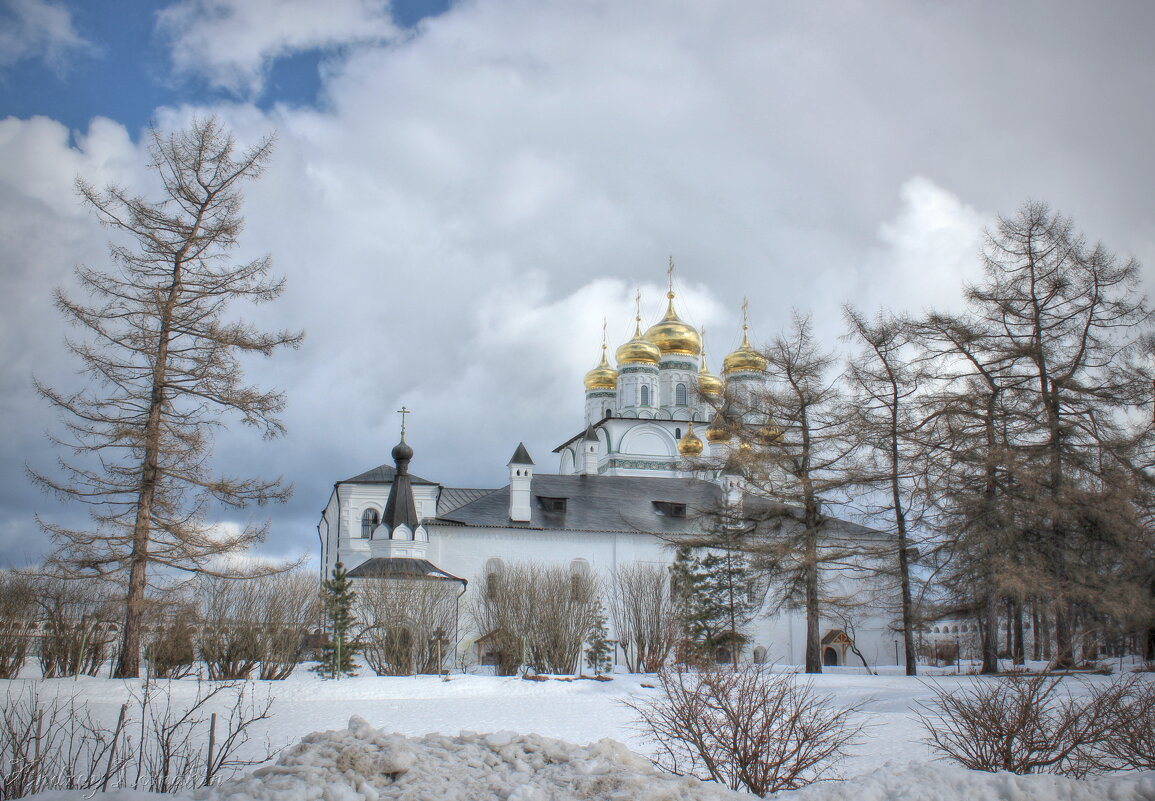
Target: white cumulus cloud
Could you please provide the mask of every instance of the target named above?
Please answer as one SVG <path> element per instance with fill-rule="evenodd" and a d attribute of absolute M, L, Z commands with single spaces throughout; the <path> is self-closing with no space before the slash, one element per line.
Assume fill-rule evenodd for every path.
<path fill-rule="evenodd" d="M 61 4 L 47 0 L 5 0 L 0 6 L 0 68 L 10 66 L 22 60 L 37 58 L 42 60 L 50 67 L 59 72 L 65 68 L 71 56 L 93 50 L 93 45 L 78 34 L 73 24 L 71 12 Z"/>
<path fill-rule="evenodd" d="M 398 34 L 385 0 L 185 0 L 181 0 L 158 13 L 158 29 L 170 38 L 173 65 L 178 72 L 201 76 L 214 85 L 245 96 L 259 93 L 269 66 L 274 59 L 297 52 L 390 40 Z"/>

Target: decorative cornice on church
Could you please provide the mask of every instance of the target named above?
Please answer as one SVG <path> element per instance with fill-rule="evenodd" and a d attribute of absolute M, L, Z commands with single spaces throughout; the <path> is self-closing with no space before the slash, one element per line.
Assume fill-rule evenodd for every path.
<path fill-rule="evenodd" d="M 651 365 L 643 365 L 630 364 L 624 365 L 618 370 L 620 374 L 640 373 L 653 374 L 658 372 L 657 366 Z"/>
<path fill-rule="evenodd" d="M 672 361 L 663 360 L 660 365 L 660 369 L 680 369 L 694 371 L 698 369 L 697 366 L 690 362 L 684 361 Z"/>
<path fill-rule="evenodd" d="M 609 398 L 611 399 L 616 398 L 618 392 L 611 390 L 591 390 L 587 392 L 587 397 L 592 398 Z"/>
<path fill-rule="evenodd" d="M 632 469 L 655 470 L 672 470 L 676 468 L 676 460 L 663 460 L 621 459 L 611 458 L 603 469 Z"/>

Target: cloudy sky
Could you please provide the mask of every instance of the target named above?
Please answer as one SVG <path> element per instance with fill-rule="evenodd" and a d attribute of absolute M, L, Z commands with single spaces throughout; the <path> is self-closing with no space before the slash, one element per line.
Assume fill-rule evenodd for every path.
<path fill-rule="evenodd" d="M 811 2 L 628 0 L 122 0 L 0 0 L 0 565 L 37 561 L 48 547 L 32 516 L 67 522 L 83 515 L 30 486 L 24 468 L 52 469 L 54 414 L 32 391 L 32 376 L 67 390 L 81 386 L 50 291 L 71 285 L 76 264 L 104 265 L 107 234 L 76 200 L 74 178 L 152 190 L 142 143 L 148 125 L 177 130 L 196 115 L 217 114 L 244 144 L 275 132 L 277 144 L 270 170 L 247 190 L 242 258 L 269 252 L 288 289 L 277 304 L 236 312 L 268 328 L 304 328 L 303 348 L 245 365 L 252 381 L 288 392 L 287 437 L 269 444 L 235 427 L 218 435 L 216 458 L 233 473 L 286 477 L 297 489 L 288 505 L 252 512 L 273 518 L 267 556 L 316 550 L 316 521 L 334 482 L 384 462 L 398 435 L 398 407 L 409 406 L 415 473 L 454 486 L 499 486 L 509 457 L 522 439 L 543 470 L 557 469 L 551 449 L 582 427 L 582 374 L 596 362 L 604 316 L 613 348 L 630 335 L 634 289 L 641 288 L 645 323 L 660 317 L 667 259 L 673 255 L 682 317 L 705 327 L 713 369 L 738 342 L 742 298 L 749 297 L 754 339 L 773 337 L 794 309 L 814 314 L 820 335 L 837 347 L 842 303 L 910 310 L 957 305 L 961 283 L 974 276 L 982 228 L 1028 199 L 1047 200 L 1093 238 L 1144 263 L 1147 288 L 1155 262 L 1155 50 L 1155 6 L 1148 2 Z M 222 526 L 245 520 L 222 511 Z"/>

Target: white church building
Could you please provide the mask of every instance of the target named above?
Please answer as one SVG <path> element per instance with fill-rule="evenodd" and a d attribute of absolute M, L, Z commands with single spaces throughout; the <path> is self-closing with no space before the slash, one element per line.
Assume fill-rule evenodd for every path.
<path fill-rule="evenodd" d="M 612 366 L 603 343 L 600 363 L 585 375 L 585 420 L 581 430 L 557 446 L 558 471 L 544 472 L 521 444 L 507 464 L 509 484 L 495 489 L 455 488 L 408 472 L 415 451 L 403 439 L 392 451 L 393 461 L 336 483 L 318 525 L 325 576 L 339 560 L 357 580 L 424 577 L 459 582 L 462 588 L 513 560 L 565 565 L 571 570 L 611 576 L 620 566 L 639 562 L 670 565 L 678 536 L 698 533 L 701 515 L 728 502 L 742 502 L 741 480 L 723 471 L 732 428 L 723 425 L 716 410 L 725 391 L 731 398 L 763 388 L 768 380 L 766 360 L 750 346 L 744 323 L 741 345 L 723 359 L 720 377 L 709 370 L 700 332 L 679 318 L 671 287 L 666 315 L 643 333 L 639 313 L 633 338 L 617 348 Z M 822 620 L 823 665 L 862 665 L 854 647 L 871 666 L 897 663 L 900 638 L 892 613 L 882 602 L 849 621 L 844 617 Z M 802 609 L 765 608 L 744 629 L 749 638 L 742 659 L 800 665 L 804 659 L 806 624 Z M 460 648 L 467 649 L 486 632 L 473 632 L 463 618 Z M 846 523 L 846 536 L 877 538 L 879 533 Z M 764 420 L 748 419 L 741 422 L 774 432 Z M 845 587 L 846 594 L 867 593 L 864 588 Z"/>

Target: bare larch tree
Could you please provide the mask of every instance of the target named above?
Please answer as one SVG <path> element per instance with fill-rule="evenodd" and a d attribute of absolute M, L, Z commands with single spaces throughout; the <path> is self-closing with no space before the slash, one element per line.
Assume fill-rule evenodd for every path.
<path fill-rule="evenodd" d="M 124 244 L 110 244 L 110 266 L 103 270 L 80 265 L 75 274 L 88 299 L 79 302 L 57 289 L 56 306 L 83 334 L 66 345 L 81 361 L 90 385 L 74 394 L 36 383 L 39 393 L 60 410 L 66 433 L 53 439 L 72 458 L 60 458 L 58 476 L 31 470 L 34 481 L 63 499 L 90 504 L 91 527 L 82 530 L 40 521 L 58 546 L 50 565 L 69 575 L 96 575 L 125 581 L 125 611 L 116 676 L 135 677 L 139 672 L 142 620 L 151 567 L 194 572 L 212 570 L 214 557 L 243 549 L 264 538 L 268 525 L 251 525 L 236 533 L 222 533 L 206 517 L 215 503 L 235 507 L 284 500 L 291 490 L 280 480 L 219 476 L 209 467 L 213 432 L 232 413 L 270 439 L 284 433 L 276 415 L 284 408 L 284 396 L 243 384 L 239 356 L 250 352 L 267 356 L 283 346 L 297 347 L 303 334 L 287 331 L 267 333 L 225 316 L 232 301 L 269 302 L 281 295 L 283 281 L 270 279 L 268 256 L 237 265 L 228 258 L 243 227 L 241 185 L 260 174 L 271 153 L 271 138 L 239 153 L 233 137 L 212 117 L 173 134 L 151 131 L 151 164 L 164 188 L 163 200 L 149 201 L 117 185 L 100 190 L 78 179 L 78 193 L 103 224 L 115 230 Z"/>
<path fill-rule="evenodd" d="M 875 490 L 879 497 L 873 501 L 870 518 L 889 529 L 895 538 L 895 559 L 900 589 L 901 622 L 907 675 L 917 675 L 917 660 L 914 641 L 915 620 L 912 587 L 911 556 L 915 548 L 912 542 L 912 523 L 917 524 L 920 516 L 919 491 L 925 481 L 921 456 L 925 453 L 918 436 L 920 421 L 915 400 L 923 379 L 919 364 L 910 359 L 907 327 L 901 319 L 882 313 L 872 322 L 851 306 L 845 306 L 844 314 L 850 329 L 847 338 L 862 345 L 861 353 L 848 361 L 846 375 L 854 401 L 851 405 L 852 426 L 864 447 L 862 467 L 864 485 Z"/>

